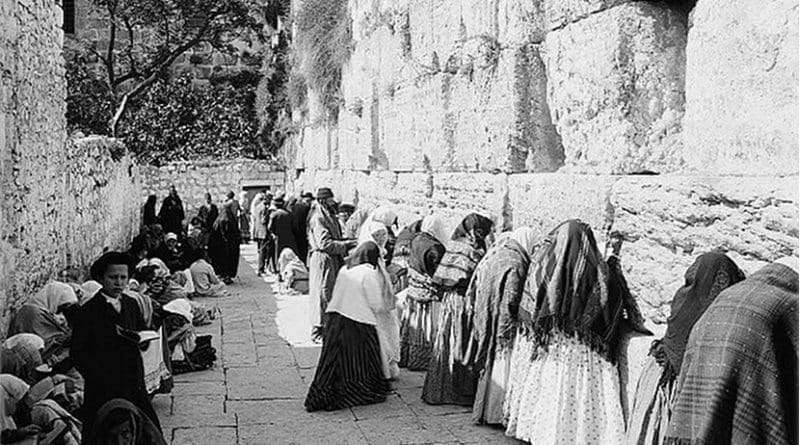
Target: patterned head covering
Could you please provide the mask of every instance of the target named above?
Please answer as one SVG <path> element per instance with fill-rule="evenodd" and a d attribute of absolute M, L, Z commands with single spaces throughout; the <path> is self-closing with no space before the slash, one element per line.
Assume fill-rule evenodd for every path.
<path fill-rule="evenodd" d="M 655 347 L 654 354 L 661 364 L 667 368 L 672 376 L 676 375 L 680 370 L 687 341 L 692 328 L 708 307 L 724 289 L 745 279 L 744 274 L 732 260 L 724 254 L 711 252 L 700 255 L 685 273 L 685 283 L 676 293 L 671 304 L 671 311 L 665 336 Z"/>
<path fill-rule="evenodd" d="M 10 420 L 11 416 L 15 413 L 17 405 L 25 396 L 29 389 L 29 385 L 14 375 L 4 373 L 0 375 L 0 391 L 2 391 L 2 413 L 0 413 L 0 421 L 2 430 L 14 428 L 13 421 Z"/>
<path fill-rule="evenodd" d="M 473 233 L 475 237 L 474 241 L 477 248 L 486 249 L 485 238 L 491 233 L 493 226 L 493 222 L 488 218 L 476 213 L 469 213 L 461 222 L 454 231 L 451 240 L 460 240 L 468 237 Z"/>

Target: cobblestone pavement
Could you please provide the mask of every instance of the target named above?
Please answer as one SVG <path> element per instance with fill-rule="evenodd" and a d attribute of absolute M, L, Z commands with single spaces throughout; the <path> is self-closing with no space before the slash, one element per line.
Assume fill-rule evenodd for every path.
<path fill-rule="evenodd" d="M 385 403 L 331 412 L 306 413 L 302 404 L 313 376 L 321 347 L 310 342 L 310 321 L 308 315 L 308 296 L 283 293 L 271 277 L 261 279 L 254 273 L 255 247 L 251 244 L 243 247 L 238 279 L 230 288 L 232 296 L 219 299 L 200 299 L 202 303 L 219 306 L 222 315 L 210 325 L 199 328 L 200 333 L 211 333 L 219 360 L 211 370 L 175 376 L 175 387 L 170 395 L 157 395 L 153 402 L 161 421 L 167 441 L 173 444 L 434 444 L 501 444 L 521 443 L 505 437 L 502 430 L 471 424 L 469 409 L 456 406 L 428 406 L 419 399 L 425 373 L 402 371 Z"/>

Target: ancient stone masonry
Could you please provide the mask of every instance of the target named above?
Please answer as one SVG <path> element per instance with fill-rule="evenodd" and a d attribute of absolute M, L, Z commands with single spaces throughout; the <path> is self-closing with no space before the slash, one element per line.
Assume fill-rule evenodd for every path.
<path fill-rule="evenodd" d="M 492 216 L 504 230 L 528 224 L 542 236 L 564 219 L 581 218 L 593 226 L 602 250 L 613 230 L 625 236 L 622 261 L 630 286 L 652 324 L 664 324 L 670 301 L 696 255 L 716 248 L 727 252 L 748 272 L 798 249 L 798 199 L 797 92 L 798 10 L 796 2 L 701 0 L 689 15 L 662 2 L 618 0 L 408 0 L 404 1 L 350 0 L 354 49 L 342 79 L 343 104 L 336 124 L 321 125 L 311 90 L 307 126 L 286 145 L 287 166 L 299 172 L 291 181 L 296 191 L 329 184 L 342 199 L 370 205 L 390 202 L 397 207 L 403 224 L 433 209 L 445 217 L 452 228 L 467 211 L 480 211 Z"/>
<path fill-rule="evenodd" d="M 3 197 L 0 212 L 0 336 L 4 335 L 9 313 L 46 281 L 68 267 L 84 268 L 106 248 L 123 248 L 138 228 L 138 204 L 127 197 L 138 196 L 138 171 L 122 143 L 106 138 L 88 138 L 67 141 L 65 115 L 65 87 L 62 51 L 61 10 L 57 2 L 46 0 L 11 0 L 0 2 L 0 73 L 2 79 L 0 102 L 0 187 Z"/>
<path fill-rule="evenodd" d="M 205 203 L 204 196 L 206 192 L 211 193 L 215 202 L 221 201 L 229 190 L 237 194 L 246 186 L 268 186 L 270 190 L 284 190 L 286 180 L 284 171 L 271 162 L 242 159 L 228 161 L 191 161 L 175 162 L 159 167 L 149 166 L 143 167 L 145 182 L 140 203 L 143 204 L 146 196 L 150 194 L 156 194 L 160 202 L 166 195 L 171 185 L 175 186 L 183 202 L 187 216 L 192 215 Z"/>

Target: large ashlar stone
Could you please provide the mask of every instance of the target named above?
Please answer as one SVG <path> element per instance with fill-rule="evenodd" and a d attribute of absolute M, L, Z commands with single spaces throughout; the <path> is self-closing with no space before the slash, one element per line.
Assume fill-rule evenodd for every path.
<path fill-rule="evenodd" d="M 686 150 L 685 156 L 691 168 L 710 174 L 761 175 L 765 174 L 792 175 L 798 172 L 798 7 L 794 0 L 747 0 L 734 2 L 727 0 L 701 0 L 695 7 L 687 45 L 686 90 L 686 114 L 684 119 Z"/>
<path fill-rule="evenodd" d="M 679 134 L 684 107 L 684 80 L 686 29 L 685 19 L 665 6 L 646 2 L 637 2 L 614 7 L 595 14 L 547 34 L 542 50 L 542 54 L 547 73 L 548 105 L 564 145 L 566 171 L 601 173 L 629 173 L 647 170 L 661 172 L 674 171 L 683 164 Z"/>
<path fill-rule="evenodd" d="M 544 26 L 546 30 L 555 30 L 588 17 L 621 4 L 630 2 L 632 0 L 541 0 L 533 3 L 539 3 L 543 5 L 542 7 L 544 15 Z"/>

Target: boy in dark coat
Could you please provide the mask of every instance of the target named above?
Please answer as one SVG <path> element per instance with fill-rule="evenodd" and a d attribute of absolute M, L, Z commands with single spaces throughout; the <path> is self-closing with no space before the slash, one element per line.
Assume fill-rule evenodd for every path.
<path fill-rule="evenodd" d="M 142 410 L 160 430 L 160 424 L 146 391 L 143 366 L 137 332 L 147 329 L 138 302 L 123 293 L 129 282 L 130 259 L 126 254 L 119 252 L 104 253 L 92 266 L 90 272 L 92 279 L 102 284 L 102 289 L 78 309 L 75 317 L 70 354 L 78 370 L 85 379 L 84 403 L 80 415 L 85 431 L 89 431 L 98 411 L 103 404 L 115 398 L 128 400 Z"/>

